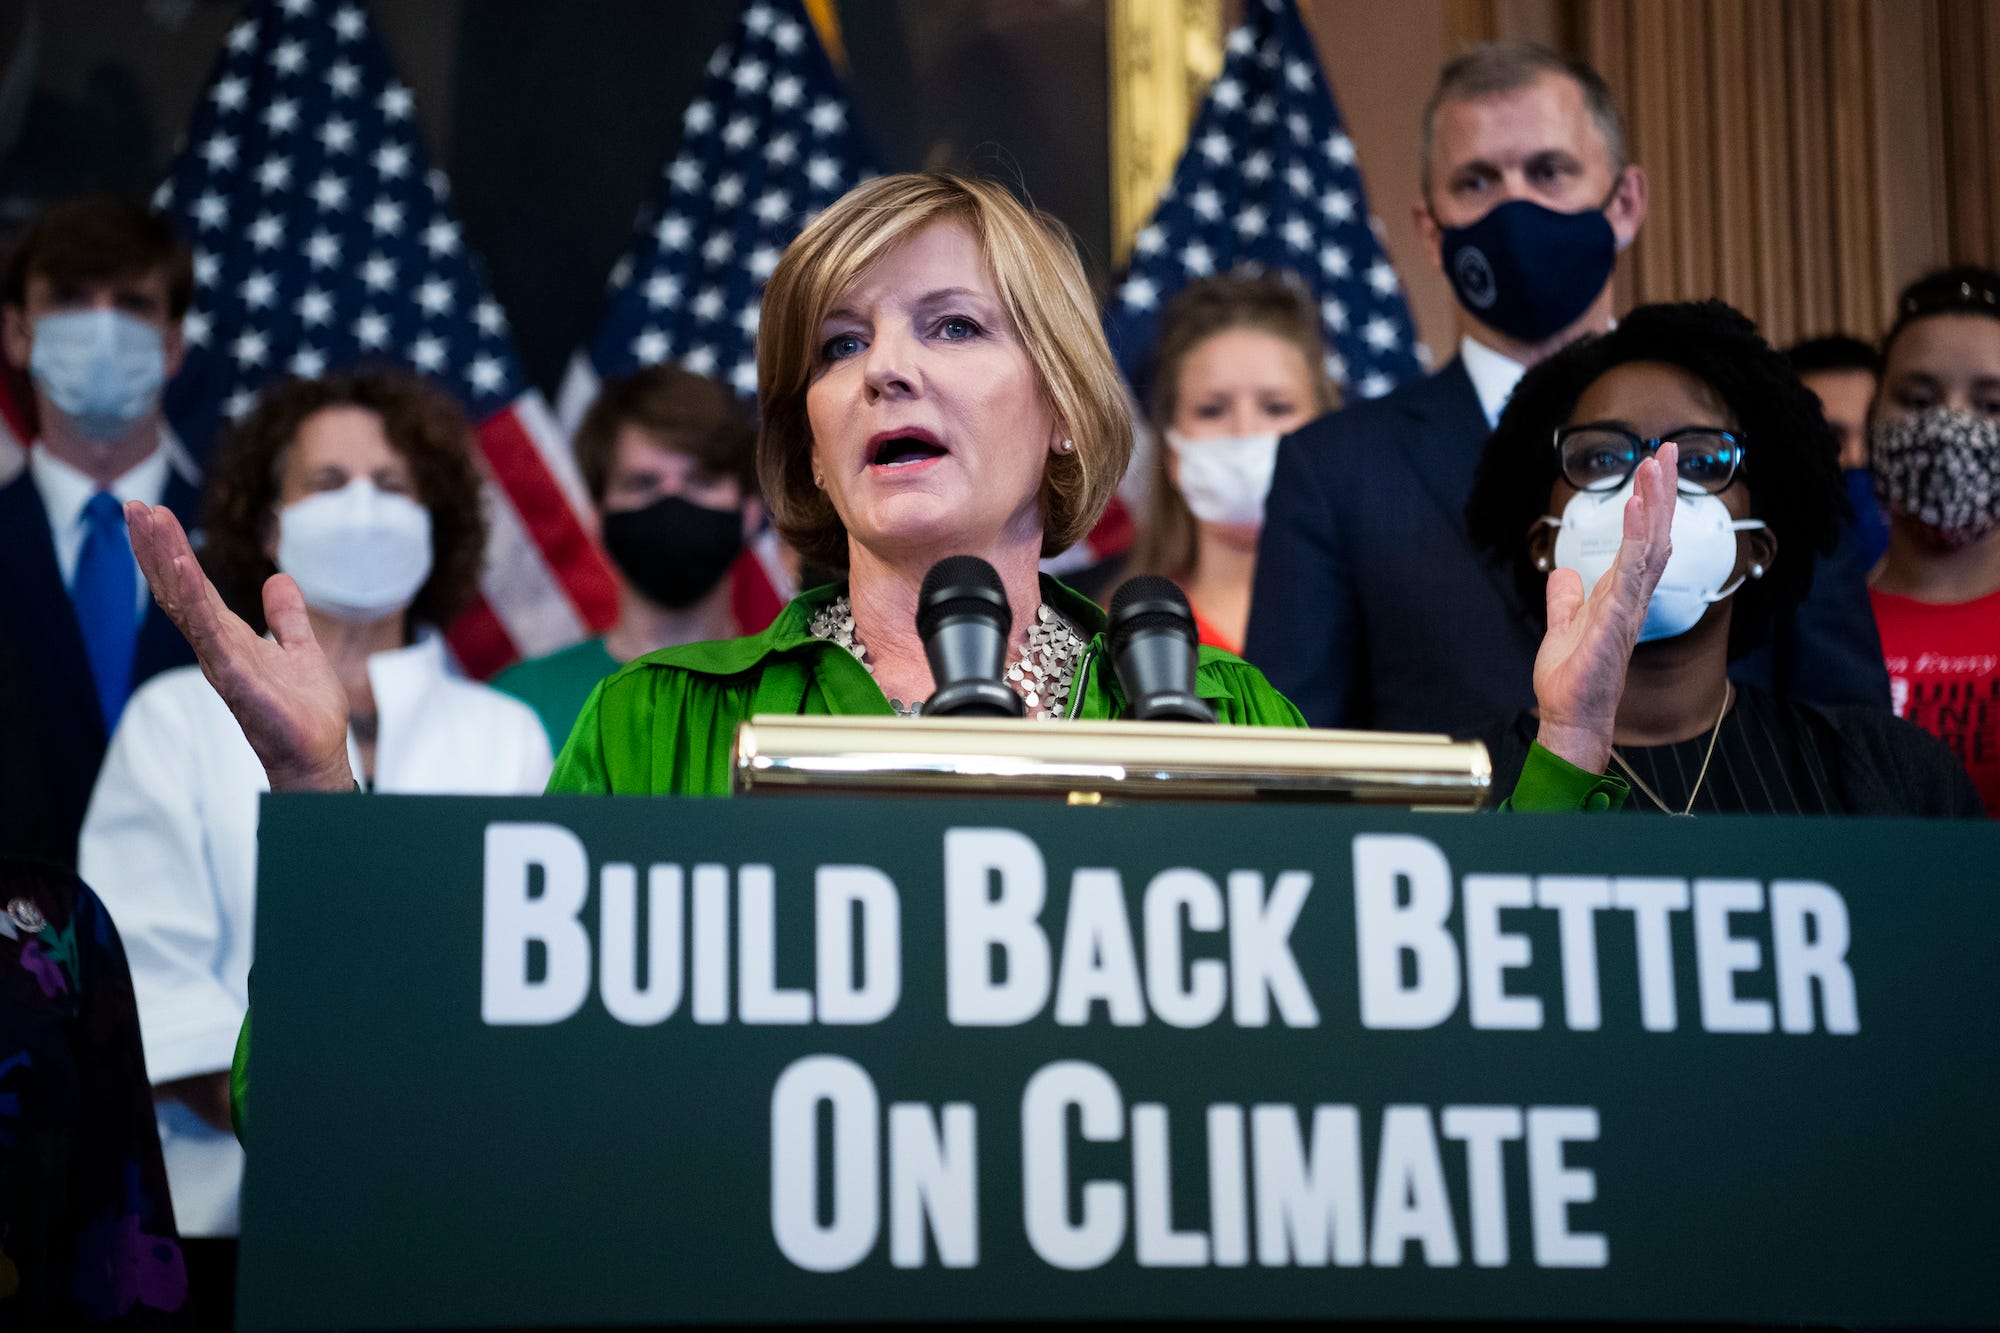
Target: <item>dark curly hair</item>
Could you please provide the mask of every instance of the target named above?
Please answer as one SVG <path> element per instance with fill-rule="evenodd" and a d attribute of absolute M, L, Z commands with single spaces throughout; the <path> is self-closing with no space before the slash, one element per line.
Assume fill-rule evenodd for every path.
<path fill-rule="evenodd" d="M 468 423 L 453 398 L 422 379 L 398 369 L 365 367 L 313 379 L 286 380 L 266 389 L 256 407 L 231 430 L 214 460 L 204 510 L 203 565 L 229 607 L 261 633 L 265 627 L 260 589 L 277 568 L 264 549 L 277 506 L 284 455 L 309 417 L 329 408 L 356 407 L 379 415 L 389 444 L 409 463 L 418 499 L 430 512 L 432 524 L 432 571 L 408 609 L 411 622 L 445 627 L 472 599 L 484 558 L 487 530 Z"/>
<path fill-rule="evenodd" d="M 1636 307 L 1612 332 L 1579 340 L 1528 371 L 1516 387 L 1481 457 L 1466 513 L 1471 540 L 1490 558 L 1511 567 L 1525 608 L 1539 620 L 1545 615 L 1545 576 L 1528 559 L 1527 536 L 1536 519 L 1548 513 L 1551 491 L 1560 474 L 1552 439 L 1590 386 L 1615 367 L 1639 361 L 1673 365 L 1706 384 L 1725 403 L 1743 437 L 1745 454 L 1738 482 L 1749 487 L 1750 509 L 1779 541 L 1779 555 L 1766 578 L 1747 582 L 1734 596 L 1730 651 L 1737 656 L 1763 640 L 1775 618 L 1799 604 L 1810 586 L 1815 555 L 1833 552 L 1848 509 L 1837 465 L 1838 446 L 1814 395 L 1805 388 L 1783 355 L 1770 347 L 1747 317 L 1720 300 Z"/>

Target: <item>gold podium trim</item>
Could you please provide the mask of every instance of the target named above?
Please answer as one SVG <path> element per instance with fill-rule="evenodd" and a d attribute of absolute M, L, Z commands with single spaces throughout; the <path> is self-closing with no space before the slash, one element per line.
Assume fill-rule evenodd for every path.
<path fill-rule="evenodd" d="M 746 795 L 877 794 L 1059 797 L 1082 803 L 1158 800 L 1239 801 L 1279 800 L 1468 810 L 1484 804 L 1492 786 L 1492 765 L 1484 745 L 1437 735 L 1154 723 L 759 716 L 740 725 L 732 771 L 732 792 Z"/>

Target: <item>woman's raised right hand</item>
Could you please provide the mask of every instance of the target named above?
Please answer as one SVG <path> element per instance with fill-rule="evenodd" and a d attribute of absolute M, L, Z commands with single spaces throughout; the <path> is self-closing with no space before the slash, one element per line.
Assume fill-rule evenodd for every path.
<path fill-rule="evenodd" d="M 227 606 L 199 565 L 180 523 L 167 508 L 133 501 L 124 508 L 134 554 L 156 600 L 194 649 L 202 672 L 230 710 L 265 769 L 273 791 L 351 791 L 355 785 L 347 753 L 348 709 L 345 691 L 312 634 L 302 593 L 289 575 L 274 575 L 262 589 L 266 618 L 275 640 L 260 636 Z"/>

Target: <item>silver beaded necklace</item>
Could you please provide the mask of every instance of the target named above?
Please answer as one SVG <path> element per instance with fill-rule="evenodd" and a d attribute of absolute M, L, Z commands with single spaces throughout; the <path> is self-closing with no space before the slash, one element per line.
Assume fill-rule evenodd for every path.
<path fill-rule="evenodd" d="M 1047 604 L 1041 604 L 1025 644 L 1005 670 L 1005 680 L 1021 694 L 1031 717 L 1057 720 L 1065 715 L 1077 669 L 1088 645 L 1075 629 Z M 807 629 L 812 636 L 848 650 L 873 676 L 874 667 L 864 643 L 858 638 L 850 598 L 844 594 L 813 614 Z M 908 703 L 893 698 L 888 701 L 896 716 L 911 717 L 921 714 L 922 702 Z"/>

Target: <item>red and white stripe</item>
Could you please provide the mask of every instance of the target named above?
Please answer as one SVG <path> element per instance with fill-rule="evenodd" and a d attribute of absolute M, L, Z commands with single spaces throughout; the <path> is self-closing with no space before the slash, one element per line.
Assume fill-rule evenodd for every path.
<path fill-rule="evenodd" d="M 566 436 L 538 391 L 532 390 L 476 426 L 478 460 L 487 482 L 488 550 L 477 601 L 453 624 L 448 639 L 467 672 L 482 679 L 512 662 L 559 650 L 609 626 L 617 615 L 618 581 L 584 519 L 591 507 Z"/>
<path fill-rule="evenodd" d="M 0 486 L 12 480 L 25 465 L 27 446 L 35 435 L 23 403 L 28 397 L 25 384 L 17 372 L 10 369 L 0 373 Z"/>

